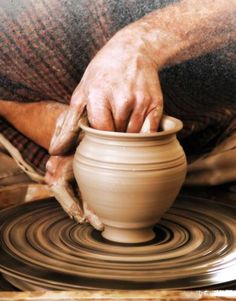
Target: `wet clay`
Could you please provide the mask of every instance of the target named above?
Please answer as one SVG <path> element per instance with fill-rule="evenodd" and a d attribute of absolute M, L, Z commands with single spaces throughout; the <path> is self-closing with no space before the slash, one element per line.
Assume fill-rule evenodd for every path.
<path fill-rule="evenodd" d="M 89 127 L 86 118 L 82 120 L 81 127 L 84 131 L 85 135 L 76 152 L 74 160 L 74 173 L 81 192 L 82 198 L 88 205 L 91 210 L 98 216 L 104 225 L 102 236 L 107 239 L 118 242 L 127 243 L 138 243 L 148 241 L 154 238 L 155 235 L 152 228 L 173 203 L 178 193 L 185 178 L 186 172 L 186 158 L 183 150 L 176 138 L 176 134 L 182 127 L 182 122 L 172 117 L 166 116 L 162 120 L 161 127 L 162 131 L 154 133 L 136 133 L 136 134 L 112 132 L 96 130 Z"/>

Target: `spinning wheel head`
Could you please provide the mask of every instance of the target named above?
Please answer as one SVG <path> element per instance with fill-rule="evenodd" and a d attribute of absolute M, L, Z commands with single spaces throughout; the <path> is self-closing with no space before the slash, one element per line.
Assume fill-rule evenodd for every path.
<path fill-rule="evenodd" d="M 0 229 L 2 240 L 0 254 L 0 261 L 1 271 L 19 288 L 31 287 L 57 289 L 95 288 L 124 289 L 146 289 L 150 288 L 171 289 L 202 287 L 236 279 L 236 244 L 236 234 L 235 209 L 197 198 L 181 197 L 155 227 L 156 238 L 148 242 L 137 244 L 122 244 L 109 241 L 102 237 L 100 233 L 88 225 L 79 225 L 69 219 L 55 201 L 51 200 L 27 204 L 5 210 L 0 213 L 0 218 L 3 222 Z"/>

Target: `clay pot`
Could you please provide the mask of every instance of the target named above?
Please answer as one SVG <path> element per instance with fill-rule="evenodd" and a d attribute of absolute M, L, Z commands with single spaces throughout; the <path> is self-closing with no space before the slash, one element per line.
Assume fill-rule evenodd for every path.
<path fill-rule="evenodd" d="M 138 243 L 147 241 L 153 239 L 155 235 L 152 229 L 161 217 L 170 207 L 174 201 L 183 183 L 186 173 L 186 158 L 183 150 L 176 138 L 176 134 L 182 127 L 182 122 L 172 117 L 164 116 L 161 125 L 162 131 L 154 133 L 124 133 L 95 130 L 89 126 L 84 118 L 81 122 L 81 127 L 84 131 L 85 135 L 76 152 L 74 160 L 74 172 L 83 200 L 86 201 L 91 210 L 100 218 L 104 225 L 103 237 L 109 240 L 125 243 Z"/>

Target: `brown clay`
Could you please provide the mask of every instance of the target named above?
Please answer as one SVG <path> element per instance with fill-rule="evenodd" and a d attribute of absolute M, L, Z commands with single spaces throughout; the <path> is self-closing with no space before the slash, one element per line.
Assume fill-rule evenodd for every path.
<path fill-rule="evenodd" d="M 174 201 L 180 189 L 186 174 L 186 159 L 182 148 L 176 138 L 176 134 L 182 127 L 182 122 L 172 117 L 164 116 L 161 123 L 162 131 L 154 133 L 121 133 L 96 130 L 89 127 L 85 118 L 81 122 L 81 127 L 84 131 L 85 135 L 76 152 L 74 160 L 74 173 L 81 192 L 82 198 L 88 205 L 91 210 L 99 217 L 104 225 L 103 237 L 113 241 L 125 243 L 137 243 L 147 241 L 154 238 L 153 226 L 170 207 Z"/>

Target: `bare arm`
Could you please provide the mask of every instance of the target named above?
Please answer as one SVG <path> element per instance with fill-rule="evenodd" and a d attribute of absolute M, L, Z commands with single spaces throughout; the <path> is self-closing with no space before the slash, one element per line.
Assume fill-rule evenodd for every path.
<path fill-rule="evenodd" d="M 128 37 L 128 30 L 134 38 L 138 40 L 141 46 L 144 43 L 143 47 L 147 49 L 148 54 L 153 58 L 157 67 L 161 68 L 178 63 L 191 58 L 207 53 L 235 40 L 236 36 L 236 0 L 184 0 L 180 2 L 149 14 L 138 21 L 126 27 Z M 135 43 L 132 39 L 130 42 Z M 121 32 L 119 34 L 125 34 Z"/>
<path fill-rule="evenodd" d="M 0 100 L 0 116 L 2 116 L 7 120 L 18 130 L 26 136 L 44 148 L 48 149 L 51 139 L 53 133 L 55 129 L 56 120 L 63 111 L 69 106 L 58 103 L 52 101 L 48 101 L 25 103 L 4 100 Z"/>
<path fill-rule="evenodd" d="M 12 101 L 0 100 L 0 116 L 3 116 L 7 120 L 17 129 L 26 136 L 35 142 L 47 149 L 48 149 L 52 134 L 55 128 L 56 121 L 59 115 L 63 113 L 68 106 L 51 101 L 46 101 L 31 103 L 24 103 Z M 98 229 L 102 229 L 102 224 L 94 214 L 86 206 L 82 209 L 79 201 L 70 184 L 73 178 L 73 170 L 72 165 L 73 159 L 73 155 L 68 156 L 51 156 L 47 164 L 47 171 L 45 175 L 45 181 L 49 186 L 53 192 L 55 197 L 69 216 L 74 218 L 77 222 L 82 222 L 86 219 Z"/>
<path fill-rule="evenodd" d="M 87 68 L 81 81 L 72 95 L 70 109 L 63 115 L 63 127 L 61 119 L 51 142 L 50 149 L 51 154 L 64 154 L 70 147 L 77 136 L 79 129 L 79 120 L 86 106 L 90 124 L 96 129 L 136 132 L 147 130 L 156 131 L 162 114 L 163 106 L 163 98 L 157 71 L 169 66 L 211 51 L 236 39 L 236 0 L 184 0 L 153 12 L 119 31 L 97 54 Z"/>

